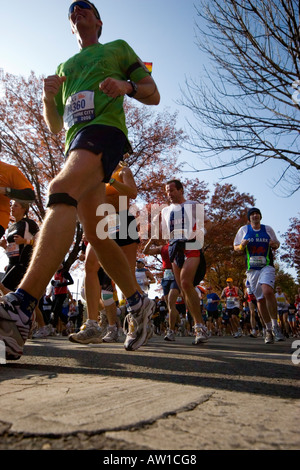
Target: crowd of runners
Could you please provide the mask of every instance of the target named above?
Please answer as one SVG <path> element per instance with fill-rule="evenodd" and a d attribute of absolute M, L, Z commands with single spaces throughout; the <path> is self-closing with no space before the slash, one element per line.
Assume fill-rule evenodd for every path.
<path fill-rule="evenodd" d="M 39 228 L 28 216 L 29 205 L 34 199 L 33 187 L 17 168 L 0 161 L 0 235 L 2 248 L 6 250 L 9 261 L 1 286 L 0 313 L 0 340 L 5 346 L 7 360 L 15 360 L 21 358 L 28 337 L 43 334 L 32 330 L 35 325 L 56 333 L 61 327 L 71 342 L 85 344 L 118 341 L 122 319 L 125 351 L 135 351 L 147 343 L 155 331 L 161 333 L 161 325 L 157 326 L 157 303 L 149 297 L 144 287 L 156 281 L 145 267 L 145 258 L 137 258 L 140 241 L 135 217 L 130 212 L 130 202 L 137 197 L 137 186 L 130 168 L 126 164 L 126 154 L 132 152 L 127 130 L 123 103 L 124 95 L 145 105 L 159 105 L 160 94 L 150 72 L 132 48 L 123 39 L 104 44 L 99 43 L 103 23 L 97 8 L 88 0 L 72 2 L 68 14 L 72 32 L 78 41 L 79 53 L 57 67 L 56 73 L 45 78 L 43 88 L 43 115 L 50 132 L 57 134 L 64 128 L 66 161 L 64 167 L 49 185 L 47 211 L 43 222 Z M 160 254 L 163 262 L 163 277 L 162 286 L 168 321 L 164 337 L 165 341 L 174 341 L 179 330 L 178 309 L 180 304 L 182 319 L 187 318 L 195 345 L 207 342 L 212 334 L 227 331 L 236 338 L 242 335 L 241 308 L 243 292 L 229 279 L 220 296 L 210 290 L 210 286 L 201 284 L 207 270 L 203 248 L 206 220 L 203 208 L 198 202 L 186 199 L 183 185 L 178 179 L 166 181 L 165 187 L 167 204 L 153 221 L 153 235 L 145 247 L 144 255 Z M 248 294 L 253 296 L 251 302 L 247 297 L 252 335 L 259 334 L 260 325 L 265 331 L 265 343 L 284 340 L 285 327 L 293 316 L 290 306 L 278 319 L 277 302 L 275 294 L 275 271 L 272 252 L 280 246 L 273 228 L 261 223 L 262 215 L 258 208 L 250 208 L 247 214 L 248 224 L 241 227 L 233 241 L 234 250 L 245 257 Z M 79 306 L 68 300 L 68 287 L 73 281 L 67 268 L 65 260 L 73 240 L 78 220 L 82 226 L 84 237 L 81 256 L 85 265 L 83 295 L 86 308 L 77 322 L 73 321 Z M 9 227 L 10 200 L 14 200 L 14 223 Z M 65 307 L 69 312 L 67 330 L 62 312 Z M 220 301 L 225 303 L 220 323 L 218 312 Z M 53 297 L 46 292 L 49 284 L 54 288 Z M 121 300 L 116 299 L 116 291 L 121 292 Z M 293 334 L 299 334 L 296 322 Z M 112 210 L 107 216 L 105 210 L 109 206 Z M 253 315 L 252 304 L 258 313 Z M 187 330 L 184 323 L 182 335 Z"/>

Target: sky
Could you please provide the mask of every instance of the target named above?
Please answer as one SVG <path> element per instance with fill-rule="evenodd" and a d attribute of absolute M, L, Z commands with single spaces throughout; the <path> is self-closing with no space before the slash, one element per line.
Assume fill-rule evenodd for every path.
<path fill-rule="evenodd" d="M 197 18 L 195 7 L 196 0 L 151 0 L 113 0 L 105 1 L 95 0 L 94 2 L 100 13 L 103 23 L 102 44 L 117 39 L 123 39 L 129 43 L 144 62 L 153 62 L 153 77 L 157 84 L 161 97 L 160 105 L 154 108 L 154 112 L 162 112 L 166 109 L 170 112 L 178 111 L 177 127 L 189 133 L 187 119 L 194 120 L 187 109 L 179 104 L 186 79 L 201 79 L 202 67 L 205 59 L 196 44 L 195 22 Z M 0 53 L 0 66 L 5 72 L 27 77 L 33 70 L 37 76 L 54 74 L 57 66 L 78 52 L 76 37 L 71 33 L 67 15 L 70 0 L 52 0 L 48 2 L 33 0 L 29 3 L 22 0 L 16 0 L 11 4 L 2 0 L 1 4 Z M 184 177 L 192 178 L 196 177 L 209 183 L 209 187 L 213 190 L 213 184 L 218 182 L 231 183 L 240 191 L 253 195 L 262 213 L 264 223 L 272 226 L 282 243 L 281 234 L 285 233 L 290 223 L 290 218 L 300 213 L 300 200 L 299 193 L 289 198 L 280 197 L 272 188 L 272 180 L 277 178 L 281 173 L 281 165 L 270 163 L 240 175 L 221 181 L 222 175 L 219 170 L 201 173 L 185 172 Z M 188 162 L 198 168 L 204 168 L 195 155 L 187 151 L 181 151 L 179 161 Z M 6 257 L 0 252 L 0 267 Z M 191 170 L 188 166 L 181 165 L 184 170 Z"/>

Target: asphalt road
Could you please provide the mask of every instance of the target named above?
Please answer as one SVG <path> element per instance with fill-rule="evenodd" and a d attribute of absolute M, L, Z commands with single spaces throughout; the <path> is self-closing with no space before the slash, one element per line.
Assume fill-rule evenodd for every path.
<path fill-rule="evenodd" d="M 206 344 L 194 346 L 190 337 L 179 338 L 173 343 L 166 342 L 158 336 L 151 339 L 147 345 L 135 352 L 126 352 L 122 343 L 94 345 L 76 345 L 63 336 L 40 340 L 29 340 L 26 344 L 24 356 L 18 361 L 0 365 L 0 450 L 63 450 L 148 451 L 255 450 L 299 450 L 299 408 L 300 356 L 295 349 L 300 347 L 293 339 L 265 346 L 262 338 L 213 337 Z"/>

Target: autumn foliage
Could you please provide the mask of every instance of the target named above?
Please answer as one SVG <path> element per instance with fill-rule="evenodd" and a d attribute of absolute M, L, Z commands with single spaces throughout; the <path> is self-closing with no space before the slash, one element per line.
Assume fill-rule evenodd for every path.
<path fill-rule="evenodd" d="M 247 222 L 246 217 L 247 209 L 255 203 L 253 196 L 240 192 L 231 184 L 216 184 L 212 190 L 205 181 L 184 178 L 178 161 L 179 149 L 185 137 L 184 132 L 176 127 L 177 114 L 165 110 L 160 113 L 155 113 L 152 107 L 142 106 L 133 100 L 125 99 L 125 109 L 130 141 L 134 152 L 126 158 L 135 178 L 138 190 L 138 199 L 134 202 L 140 207 L 146 208 L 150 215 L 151 204 L 167 204 L 165 185 L 168 180 L 176 178 L 183 182 L 185 189 L 185 198 L 197 201 L 204 204 L 209 221 L 207 225 L 204 248 L 207 265 L 207 279 L 218 291 L 225 286 L 227 276 L 233 277 L 236 285 L 242 286 L 245 272 L 244 259 L 233 252 L 233 239 L 239 227 Z M 32 72 L 27 79 L 8 74 L 4 75 L 2 82 L 3 93 L 0 97 L 0 137 L 2 146 L 1 159 L 9 163 L 15 164 L 24 173 L 34 186 L 36 194 L 36 202 L 33 207 L 34 216 L 41 224 L 44 218 L 48 184 L 58 174 L 64 163 L 64 131 L 54 136 L 48 129 L 42 115 L 42 97 L 43 77 L 38 77 Z M 295 219 L 286 235 L 286 249 L 285 260 L 293 254 L 293 265 L 300 269 L 299 254 L 299 219 Z M 82 231 L 78 223 L 75 240 L 69 255 L 69 264 L 72 265 L 77 258 Z M 155 258 L 149 257 L 149 265 L 153 267 L 158 278 L 161 274 L 161 261 L 159 257 Z M 139 249 L 140 255 L 147 240 L 142 240 Z"/>

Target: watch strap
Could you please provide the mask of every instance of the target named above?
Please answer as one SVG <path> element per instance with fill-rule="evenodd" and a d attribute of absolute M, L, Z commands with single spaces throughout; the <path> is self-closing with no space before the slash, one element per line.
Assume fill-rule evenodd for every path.
<path fill-rule="evenodd" d="M 127 93 L 127 96 L 132 98 L 133 97 L 136 95 L 138 87 L 136 83 L 130 80 L 128 82 L 132 87 L 132 91 L 131 93 Z"/>

